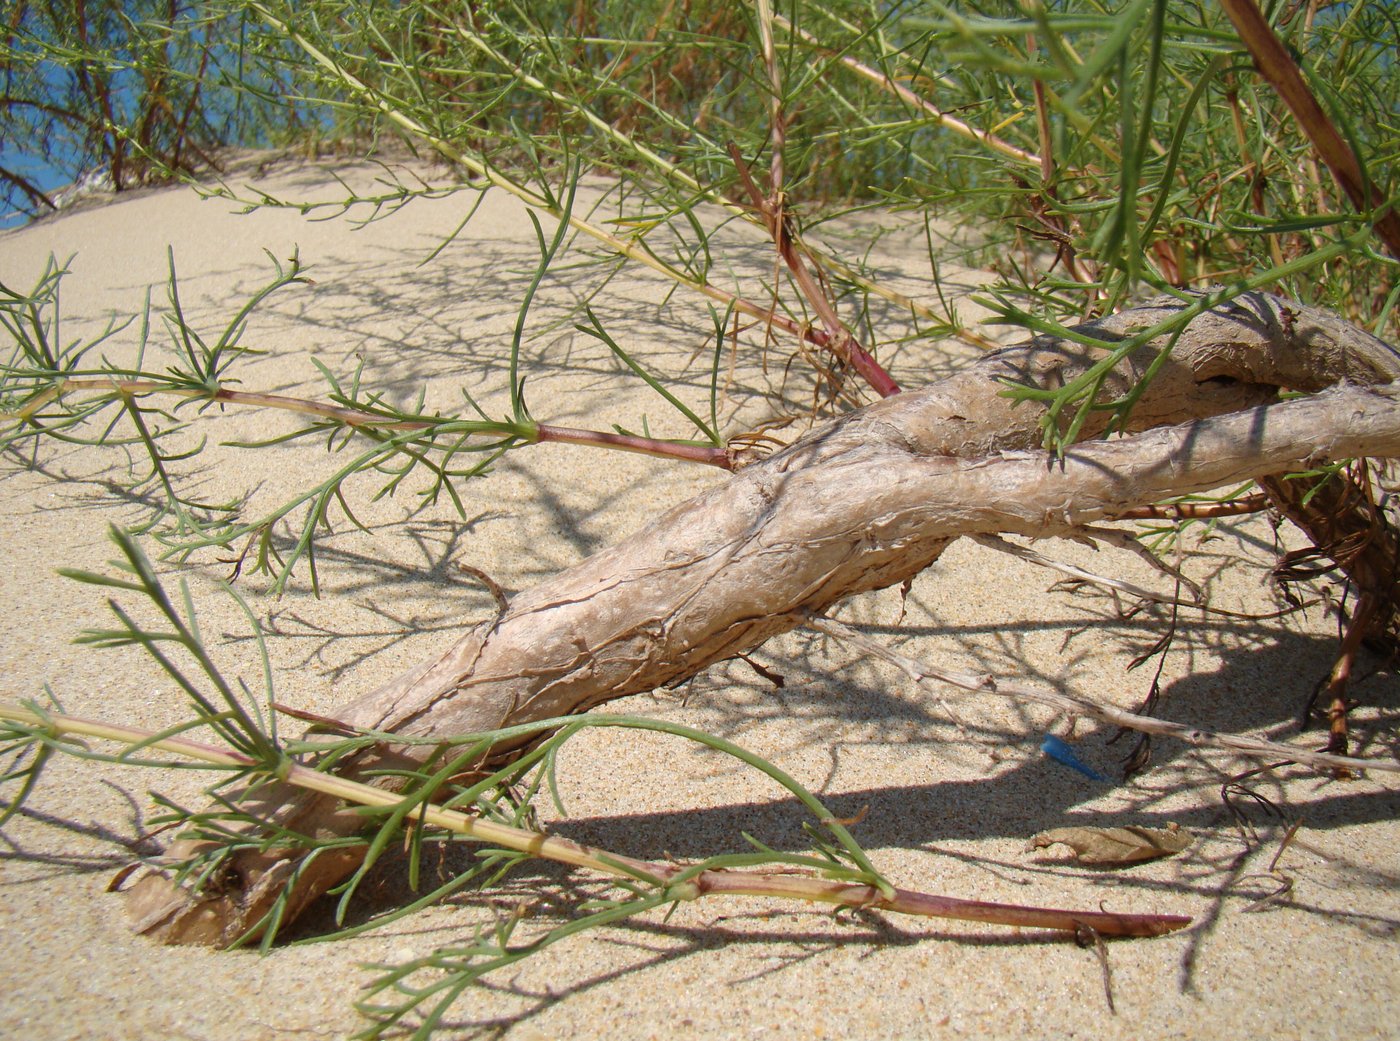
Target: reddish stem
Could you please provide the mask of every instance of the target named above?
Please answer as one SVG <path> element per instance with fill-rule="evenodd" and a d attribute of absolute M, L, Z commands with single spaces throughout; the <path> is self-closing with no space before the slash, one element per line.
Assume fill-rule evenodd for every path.
<path fill-rule="evenodd" d="M 1370 211 L 1386 201 L 1375 186 L 1366 184 L 1358 158 L 1321 106 L 1306 82 L 1298 66 L 1253 0 L 1221 0 L 1221 4 L 1254 60 L 1257 69 L 1285 103 L 1354 206 L 1361 211 Z M 1400 257 L 1400 214 L 1391 206 L 1375 220 L 1374 230 L 1395 257 Z"/>
<path fill-rule="evenodd" d="M 858 909 L 886 910 L 925 917 L 936 917 L 1020 927 L 1049 929 L 1077 933 L 1085 926 L 1104 936 L 1160 936 L 1183 928 L 1191 923 L 1191 917 L 1166 914 L 1135 914 L 1100 911 L 1072 911 L 954 898 L 895 888 L 893 898 L 884 898 L 876 887 L 860 884 L 820 881 L 809 876 L 719 871 L 706 871 L 693 880 L 702 894 L 748 895 L 820 901 Z M 681 869 L 667 865 L 666 874 L 679 874 Z M 656 871 L 663 866 L 650 865 Z"/>
<path fill-rule="evenodd" d="M 1215 503 L 1182 503 L 1157 505 L 1134 508 L 1115 515 L 1114 520 L 1180 519 L 1205 519 L 1218 517 L 1242 515 L 1260 512 L 1268 508 L 1270 504 L 1268 497 L 1261 492 L 1235 500 Z"/>
<path fill-rule="evenodd" d="M 782 259 L 789 269 L 797 286 L 821 319 L 826 335 L 820 339 L 810 334 L 807 338 L 832 351 L 838 358 L 849 363 L 882 398 L 900 393 L 901 387 L 858 342 L 841 320 L 802 258 L 802 252 L 792 232 L 791 224 L 779 196 L 776 201 L 764 197 L 753 180 L 738 147 L 731 142 L 728 149 L 754 206 L 762 215 Z"/>
<path fill-rule="evenodd" d="M 1346 694 L 1351 678 L 1356 656 L 1371 624 L 1377 605 L 1377 598 L 1371 592 L 1362 592 L 1345 635 L 1336 661 L 1329 675 L 1325 691 L 1329 729 L 1327 752 L 1339 755 L 1348 755 L 1349 739 L 1347 719 L 1350 707 Z M 1351 770 L 1339 768 L 1333 771 L 1337 779 L 1350 779 L 1356 776 Z"/>
<path fill-rule="evenodd" d="M 168 394 L 186 398 L 253 407 L 273 408 L 333 420 L 351 427 L 391 431 L 426 430 L 451 420 L 394 420 L 353 408 L 281 395 L 232 390 L 221 388 L 213 392 L 200 388 L 176 387 L 154 380 L 93 379 L 67 379 L 59 386 L 31 401 L 10 418 L 30 419 L 37 410 L 63 392 L 104 391 L 129 395 Z M 735 468 L 728 448 L 671 441 L 652 438 L 537 424 L 535 442 L 558 442 L 607 448 L 706 464 L 728 470 Z"/>
<path fill-rule="evenodd" d="M 602 447 L 705 464 L 728 470 L 733 470 L 733 461 L 727 448 L 717 446 L 670 441 L 632 435 L 618 434 L 539 424 L 537 428 L 539 442 L 557 442 Z"/>
<path fill-rule="evenodd" d="M 822 880 L 807 874 L 718 870 L 703 871 L 679 884 L 693 886 L 693 895 L 744 895 L 825 903 L 859 909 L 885 910 L 915 915 L 1080 933 L 1086 927 L 1103 936 L 1158 936 L 1184 928 L 1192 922 L 1188 916 L 1061 910 L 947 897 L 896 888 L 889 898 L 873 885 Z M 40 714 L 18 707 L 0 716 L 35 724 L 53 734 L 97 737 L 144 747 L 156 747 L 217 764 L 245 768 L 262 766 L 255 758 L 236 750 L 216 747 L 182 736 L 160 738 L 148 729 L 60 714 Z M 599 860 L 611 861 L 613 873 L 671 882 L 688 869 L 676 862 L 658 863 L 610 853 L 557 836 L 539 835 L 532 845 L 535 855 L 594 868 Z M 286 764 L 283 779 L 291 784 L 325 792 L 322 782 L 330 778 L 298 764 Z M 478 841 L 490 841 L 493 829 L 528 837 L 528 830 L 479 822 L 482 833 L 472 836 Z M 444 811 L 465 819 L 461 811 Z"/>

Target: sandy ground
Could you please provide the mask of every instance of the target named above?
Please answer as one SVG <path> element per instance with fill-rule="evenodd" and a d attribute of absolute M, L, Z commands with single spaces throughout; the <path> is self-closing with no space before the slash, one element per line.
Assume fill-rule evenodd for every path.
<path fill-rule="evenodd" d="M 1153 768 L 1130 783 L 1097 783 L 1040 755 L 1040 735 L 1067 728 L 1044 711 L 950 695 L 942 705 L 841 645 L 800 633 L 767 645 L 754 660 L 786 678 L 781 691 L 740 661 L 712 668 L 681 690 L 627 699 L 616 708 L 708 728 L 770 758 L 859 823 L 854 832 L 895 883 L 952 895 L 1046 905 L 1192 914 L 1197 924 L 1174 937 L 1110 944 L 1114 1015 L 1095 952 L 1043 933 L 859 915 L 837 917 L 761 899 L 695 904 L 573 938 L 467 992 L 452 1012 L 448 1037 L 750 1037 L 1361 1038 L 1394 1036 L 1400 978 L 1400 779 L 1380 772 L 1346 783 L 1291 769 L 1250 777 L 1233 799 L 1250 828 L 1237 828 L 1221 789 L 1252 764 L 1159 743 Z M 186 316 L 211 338 L 270 272 L 296 248 L 315 282 L 277 295 L 252 320 L 244 342 L 268 353 L 239 362 L 243 389 L 322 396 L 312 356 L 346 377 L 363 361 L 366 382 L 397 403 L 459 410 L 463 386 L 491 413 L 505 411 L 503 357 L 536 250 L 521 207 L 495 194 L 433 263 L 418 264 L 468 213 L 471 196 L 420 201 L 380 223 L 314 222 L 292 208 L 241 214 L 180 187 L 91 207 L 0 236 L 0 281 L 27 290 L 51 256 L 71 260 L 63 291 L 63 343 L 139 311 L 149 286 L 159 311 L 172 247 Z M 542 929 L 598 886 L 580 874 L 541 865 L 508 884 L 350 941 L 280 947 L 268 954 L 161 948 L 128 932 L 119 897 L 104 892 L 152 811 L 150 789 L 193 805 L 207 777 L 58 760 L 0 848 L 0 1020 L 8 1037 L 35 1039 L 346 1037 L 363 1025 L 351 1006 L 373 963 L 421 956 L 524 904 Z M 489 596 L 458 564 L 484 569 L 508 591 L 524 588 L 637 528 L 657 511 L 725 478 L 717 471 L 560 445 L 519 451 L 464 494 L 465 520 L 445 503 L 414 513 L 413 484 L 375 504 L 367 480 L 351 486 L 361 532 L 337 515 L 320 553 L 321 598 L 312 595 L 304 568 L 280 599 L 254 574 L 238 583 L 267 629 L 278 700 L 316 713 L 388 679 L 493 610 Z M 99 569 L 114 555 L 105 528 L 150 519 L 151 489 L 130 490 L 141 463 L 122 449 L 51 443 L 0 458 L 0 590 L 10 618 L 0 650 L 0 696 L 31 699 L 50 686 L 70 712 L 161 728 L 182 718 L 175 685 L 135 651 L 76 648 L 72 637 L 109 619 L 102 592 L 56 576 L 57 566 Z M 905 616 L 893 592 L 850 603 L 841 616 L 930 661 L 1048 683 L 1131 707 L 1146 693 L 1154 666 L 1125 671 L 1166 629 L 1162 611 L 1120 618 L 1106 597 L 1051 589 L 1055 575 L 963 543 L 914 584 Z M 801 812 L 774 784 L 713 753 L 661 737 L 602 730 L 579 736 L 559 763 L 568 818 L 546 811 L 559 833 L 638 856 L 690 858 L 745 848 L 741 831 L 777 847 L 802 849 Z M 1335 619 L 1318 608 L 1281 620 L 1232 620 L 1185 611 L 1162 675 L 1165 715 L 1209 727 L 1291 739 L 1293 718 L 1335 648 Z M 614 422 L 680 436 L 674 413 L 595 342 L 556 322 L 596 281 L 597 271 L 565 268 L 543 286 L 523 352 L 529 405 L 539 420 L 605 429 Z M 711 322 L 703 307 L 654 278 L 622 275 L 593 301 L 608 330 L 689 402 L 706 411 Z M 213 501 L 250 491 L 253 512 L 321 479 L 340 460 L 310 442 L 249 453 L 220 443 L 293 429 L 287 415 L 233 410 L 200 421 L 209 449 L 176 467 L 182 487 Z M 1269 524 L 1255 519 L 1189 537 L 1187 567 L 1220 608 L 1269 613 L 1279 604 L 1265 573 L 1277 547 Z M 1077 823 L 1164 825 L 1173 821 L 1197 837 L 1185 855 L 1121 870 L 1092 869 L 1025 848 L 1035 831 Z M 259 680 L 246 620 L 216 584 L 229 570 L 211 550 L 184 569 L 210 641 L 231 672 Z M 719 414 L 727 434 L 770 415 L 783 372 L 750 349 L 735 356 Z M 1361 754 L 1395 758 L 1396 673 L 1367 660 L 1356 690 Z M 883 238 L 873 258 L 895 284 L 933 303 L 915 235 Z M 925 342 L 886 353 L 898 378 L 915 384 L 967 361 L 966 348 Z M 335 199 L 344 193 L 318 165 L 280 165 L 257 184 L 277 197 Z M 1047 552 L 1161 589 L 1166 581 L 1122 554 L 1050 543 Z M 1079 723 L 1075 748 L 1092 766 L 1113 773 L 1127 746 L 1105 728 Z M 770 272 L 768 253 L 738 232 L 721 260 L 758 279 Z M 946 267 L 947 292 L 963 297 L 982 274 Z M 171 364 L 166 333 L 153 322 L 148 366 Z M 136 325 L 101 348 L 114 360 L 133 356 Z M 1274 863 L 1286 825 L 1297 820 L 1298 837 Z M 393 883 L 360 917 L 392 905 Z M 359 166 L 341 172 L 365 184 L 376 172 Z"/>

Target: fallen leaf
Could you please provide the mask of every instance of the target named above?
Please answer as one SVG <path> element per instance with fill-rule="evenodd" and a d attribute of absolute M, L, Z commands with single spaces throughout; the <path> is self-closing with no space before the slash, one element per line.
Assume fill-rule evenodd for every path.
<path fill-rule="evenodd" d="M 1174 826 L 1168 828 L 1122 827 L 1080 827 L 1054 828 L 1034 835 L 1026 850 L 1031 851 L 1059 844 L 1071 846 L 1077 860 L 1083 863 L 1104 865 L 1129 864 L 1167 856 L 1186 850 L 1193 841 L 1190 834 Z"/>

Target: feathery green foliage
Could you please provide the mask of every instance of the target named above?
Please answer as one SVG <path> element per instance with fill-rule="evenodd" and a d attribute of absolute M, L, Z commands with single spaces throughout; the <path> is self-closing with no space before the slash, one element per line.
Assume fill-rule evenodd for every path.
<path fill-rule="evenodd" d="M 18 4 L 0 39 L 0 139 L 30 142 L 72 177 L 100 165 L 115 190 L 218 167 L 218 148 L 332 141 L 369 153 L 393 140 L 451 164 L 449 184 L 393 183 L 320 205 L 205 178 L 199 190 L 252 208 L 288 205 L 317 216 L 383 219 L 421 197 L 505 191 L 528 207 L 541 255 L 510 344 L 488 345 L 507 361 L 510 414 L 493 419 L 468 395 L 456 416 L 395 407 L 356 373 L 324 372 L 325 400 L 280 398 L 238 385 L 241 335 L 254 308 L 305 279 L 298 260 L 274 261 L 271 281 L 216 334 L 203 335 L 184 317 L 173 256 L 160 321 L 169 343 L 152 346 L 153 308 L 82 343 L 62 335 L 57 262 L 27 291 L 0 286 L 0 323 L 14 344 L 0 374 L 0 449 L 33 449 L 45 439 L 138 448 L 146 463 L 133 482 L 161 503 L 141 528 L 174 556 L 225 547 L 284 585 L 303 562 L 315 583 L 316 538 L 336 512 L 351 524 L 362 478 L 371 498 L 396 492 L 414 474 L 425 506 L 444 496 L 462 513 L 463 486 L 511 449 L 559 435 L 529 411 L 517 362 L 535 293 L 561 265 L 593 265 L 597 280 L 569 318 L 657 391 L 697 434 L 686 442 L 574 430 L 570 439 L 723 465 L 745 432 L 718 429 L 719 346 L 733 322 L 757 324 L 815 372 L 814 412 L 830 413 L 899 389 L 881 364 L 901 336 L 867 320 L 877 302 L 907 311 L 919 337 L 987 341 L 955 316 L 881 285 L 867 259 L 877 244 L 823 234 L 864 209 L 944 216 L 971 228 L 951 244 L 929 237 L 930 296 L 949 254 L 994 264 L 1000 279 L 986 297 L 1003 322 L 1084 342 L 1103 359 L 1065 387 L 1007 386 L 1007 395 L 1047 406 L 1046 446 L 1062 451 L 1095 409 L 1125 417 L 1143 385 L 1116 401 L 1100 398 L 1107 373 L 1142 343 L 1171 340 L 1200 312 L 1258 287 L 1331 308 L 1382 335 L 1400 333 L 1396 248 L 1384 244 L 1386 207 L 1399 193 L 1400 89 L 1392 47 L 1400 32 L 1392 4 L 1273 5 L 1271 23 L 1361 169 L 1362 203 L 1337 185 L 1306 126 L 1256 70 L 1251 48 L 1215 3 L 1168 0 L 937 3 L 933 0 L 855 0 L 601 4 L 224 0 L 206 5 Z M 650 722 L 614 719 L 538 723 L 530 753 L 467 784 L 453 779 L 512 730 L 448 741 L 395 798 L 365 813 L 369 853 L 342 893 L 340 915 L 381 852 L 406 838 L 417 883 L 429 798 L 505 827 L 530 828 L 530 800 L 551 785 L 559 748 L 585 726 L 618 725 L 671 732 L 740 758 L 790 789 L 814 814 L 815 855 L 758 851 L 713 858 L 677 877 L 622 871 L 621 893 L 584 907 L 582 917 L 521 943 L 516 920 L 384 975 L 363 1001 L 376 1037 L 416 1013 L 425 1037 L 468 984 L 558 939 L 680 900 L 692 872 L 775 862 L 888 889 L 839 822 L 788 777 L 717 739 Z M 142 644 L 191 699 L 188 728 L 131 740 L 115 761 L 172 764 L 145 753 L 192 730 L 212 731 L 229 753 L 206 762 L 244 780 L 324 771 L 376 735 L 283 742 L 249 690 L 223 677 L 204 646 L 188 596 L 168 598 L 136 544 L 123 534 L 121 577 L 78 577 L 152 600 L 166 627 L 146 630 L 115 604 L 119 627 L 87 638 L 98 645 Z M 299 430 L 248 448 L 314 437 L 341 455 L 332 476 L 268 511 L 245 517 L 243 501 L 205 503 L 186 492 L 179 465 L 200 447 L 178 436 L 213 405 L 285 408 L 306 418 Z M 669 374 L 642 369 L 589 306 L 623 265 L 646 267 L 714 306 L 717 347 L 707 406 L 673 392 Z M 329 847 L 254 820 L 227 798 L 209 811 L 166 805 L 168 819 L 219 843 L 183 875 L 196 884 L 240 848 L 296 845 L 316 856 Z M 27 795 L 51 750 L 98 756 L 62 730 L 51 706 L 11 715 L 0 741 L 22 758 L 2 777 Z M 1084 339 L 1071 325 L 1160 292 L 1190 301 L 1172 320 L 1117 343 Z M 728 275 L 719 238 L 743 224 L 763 230 L 783 265 L 778 279 L 741 281 Z M 0 200 L 11 210 L 40 214 L 54 203 L 11 147 L 0 155 Z M 527 854 L 488 844 L 471 868 L 405 907 L 407 913 L 470 884 L 499 883 Z M 136 363 L 111 365 L 99 348 L 134 330 Z M 606 204 L 580 208 L 578 187 L 606 183 Z M 274 942 L 282 909 L 260 924 L 262 944 Z"/>
<path fill-rule="evenodd" d="M 313 4 L 229 3 L 166 19 L 93 15 L 102 32 L 45 20 L 25 7 L 10 34 L 8 61 L 33 96 L 70 90 L 40 71 L 64 56 L 100 103 L 100 87 L 150 124 L 177 107 L 164 95 L 180 84 L 207 137 L 222 144 L 263 144 L 298 132 L 372 146 L 389 135 L 456 165 L 459 187 L 401 184 L 372 197 L 349 196 L 335 207 L 383 216 L 421 196 L 494 188 L 518 195 L 543 222 L 565 222 L 593 247 L 555 239 L 549 262 L 596 260 L 601 293 L 617 264 L 642 264 L 789 337 L 836 353 L 817 368 L 833 384 L 828 402 L 853 401 L 842 343 L 876 296 L 908 308 L 925 336 L 976 335 L 955 320 L 874 282 L 860 245 L 840 252 L 814 239 L 830 221 L 870 205 L 960 217 L 980 230 L 958 247 L 994 260 L 1003 278 L 988 298 L 1005 322 L 1065 336 L 1069 324 L 1152 293 L 1208 292 L 1214 303 L 1259 286 L 1333 309 L 1384 335 L 1400 330 L 1395 267 L 1370 232 L 1379 210 L 1357 210 L 1340 191 L 1297 120 L 1253 68 L 1249 51 L 1216 4 L 1138 0 L 1123 5 L 849 0 L 737 7 L 726 3 L 600 5 L 418 2 L 385 5 L 337 0 Z M 1273 28 L 1299 58 L 1309 83 L 1354 150 L 1377 199 L 1392 197 L 1400 135 L 1400 88 L 1386 43 L 1396 36 L 1395 13 L 1383 4 L 1277 9 Z M 715 274 L 713 240 L 729 221 L 782 225 L 817 277 L 815 283 L 790 266 L 785 285 L 733 286 Z M 1138 343 L 1106 346 L 1103 365 L 1065 389 L 1007 388 L 1014 397 L 1048 400 L 1047 445 L 1063 449 L 1093 409 L 1126 413 L 1136 399 L 1098 400 L 1103 374 Z M 144 133 L 111 114 L 79 151 L 84 162 L 118 164 Z M 611 178 L 622 222 L 565 208 L 572 188 L 583 176 Z M 0 112 L 41 122 L 13 126 L 54 153 L 63 111 L 14 100 Z M 140 147 L 166 175 L 184 170 L 176 145 Z M 211 189 L 254 206 L 306 204 L 219 185 Z M 124 86 L 85 74 L 101 60 L 132 80 Z M 165 63 L 148 69 L 132 55 L 157 55 Z"/>
<path fill-rule="evenodd" d="M 0 779 L 18 786 L 5 792 L 5 819 L 22 807 L 53 751 L 117 765 L 218 771 L 225 776 L 210 789 L 214 806 L 198 811 L 158 797 L 162 812 L 151 825 L 176 825 L 185 837 L 206 840 L 210 846 L 176 869 L 176 878 L 193 887 L 210 882 L 239 850 L 300 849 L 307 853 L 284 884 L 283 895 L 253 928 L 264 951 L 277 941 L 295 876 L 331 849 L 364 848 L 361 866 L 340 888 L 335 922 L 342 926 L 351 899 L 385 852 L 406 849 L 409 884 L 419 889 L 425 850 L 444 842 L 497 840 L 477 850 L 474 864 L 406 906 L 314 938 L 317 943 L 382 927 L 469 885 L 495 885 L 518 865 L 563 849 L 575 862 L 611 872 L 618 894 L 591 899 L 584 915 L 523 943 L 511 941 L 516 921 L 511 919 L 465 948 L 452 947 L 403 966 L 386 967 L 360 1004 L 373 1023 L 364 1036 L 378 1038 L 413 1013 L 421 1017 L 415 1036 L 427 1037 L 461 991 L 477 980 L 568 936 L 700 895 L 691 882 L 708 871 L 769 866 L 805 869 L 816 877 L 867 886 L 890 898 L 895 894 L 842 822 L 814 795 L 780 768 L 731 742 L 675 723 L 625 716 L 559 718 L 431 743 L 435 750 L 419 769 L 397 771 L 398 789 L 392 796 L 361 784 L 340 782 L 333 772 L 349 756 L 391 737 L 377 732 L 284 739 L 277 735 L 269 665 L 264 652 L 261 692 L 225 674 L 205 645 L 186 584 L 177 602 L 167 593 L 133 536 L 114 527 L 111 533 L 121 555 L 110 574 L 64 570 L 76 581 L 146 600 L 162 623 L 158 629 L 139 622 L 129 604 L 109 599 L 117 627 L 86 632 L 79 641 L 100 648 L 140 645 L 183 692 L 190 720 L 160 733 L 63 717 L 60 703 L 0 706 L 0 752 L 14 759 Z M 546 838 L 535 822 L 533 800 L 545 789 L 563 812 L 555 782 L 558 754 L 583 729 L 615 727 L 666 734 L 710 748 L 775 781 L 811 813 L 812 854 L 781 853 L 746 835 L 753 851 L 715 856 L 661 876 L 653 865 Z M 365 835 L 331 839 L 298 834 L 269 819 L 252 816 L 230 793 L 234 784 L 245 787 L 286 779 L 314 790 L 318 779 L 350 802 L 364 801 Z M 525 741 L 529 749 L 498 767 L 476 770 L 493 747 Z M 430 811 L 456 811 L 459 830 L 427 832 Z M 472 830 L 472 819 L 505 826 L 492 832 Z M 117 743 L 117 752 L 100 751 L 89 740 Z M 261 646 L 257 621 L 239 599 Z M 440 976 L 426 986 L 418 978 L 425 970 Z M 394 736 L 397 744 L 424 743 Z"/>

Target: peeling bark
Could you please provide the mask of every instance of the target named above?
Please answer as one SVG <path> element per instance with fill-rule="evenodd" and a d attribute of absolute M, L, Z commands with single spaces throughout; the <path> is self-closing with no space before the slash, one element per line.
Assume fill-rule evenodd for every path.
<path fill-rule="evenodd" d="M 588 710 L 603 702 L 685 679 L 711 664 L 753 648 L 850 596 L 902 582 L 927 567 L 959 536 L 977 533 L 1056 534 L 1173 496 L 1357 456 L 1400 456 L 1400 399 L 1393 388 L 1362 389 L 1400 377 L 1400 352 L 1332 315 L 1256 293 L 1193 320 L 1132 414 L 1129 437 L 1080 443 L 1054 464 L 1038 446 L 1041 410 L 1005 398 L 1002 379 L 1050 387 L 1071 379 L 1098 357 L 1087 348 L 1046 337 L 989 356 L 961 375 L 854 411 L 665 514 L 640 532 L 517 596 L 496 620 L 473 628 L 439 656 L 345 706 L 339 717 L 346 725 L 425 738 L 453 736 Z M 136 928 L 166 942 L 226 945 L 257 923 L 295 863 L 286 850 L 236 855 L 217 885 L 193 895 L 152 871 L 128 891 Z M 328 800 L 269 784 L 249 794 L 259 810 L 293 830 L 345 835 L 363 821 Z M 1339 563 L 1382 593 L 1387 625 L 1395 618 L 1393 532 Z M 1170 298 L 1084 326 L 1082 332 L 1103 340 L 1122 339 L 1185 306 Z M 356 854 L 304 864 L 294 903 L 297 910 L 355 868 Z M 1157 354 L 1148 346 L 1110 377 L 1101 394 L 1109 401 L 1131 388 Z M 355 765 L 359 771 L 428 753 L 420 746 L 381 750 Z M 1315 392 L 1336 388 L 1300 401 L 1278 402 L 1278 389 Z M 197 847 L 187 842 L 172 848 L 172 857 L 188 857 Z"/>

